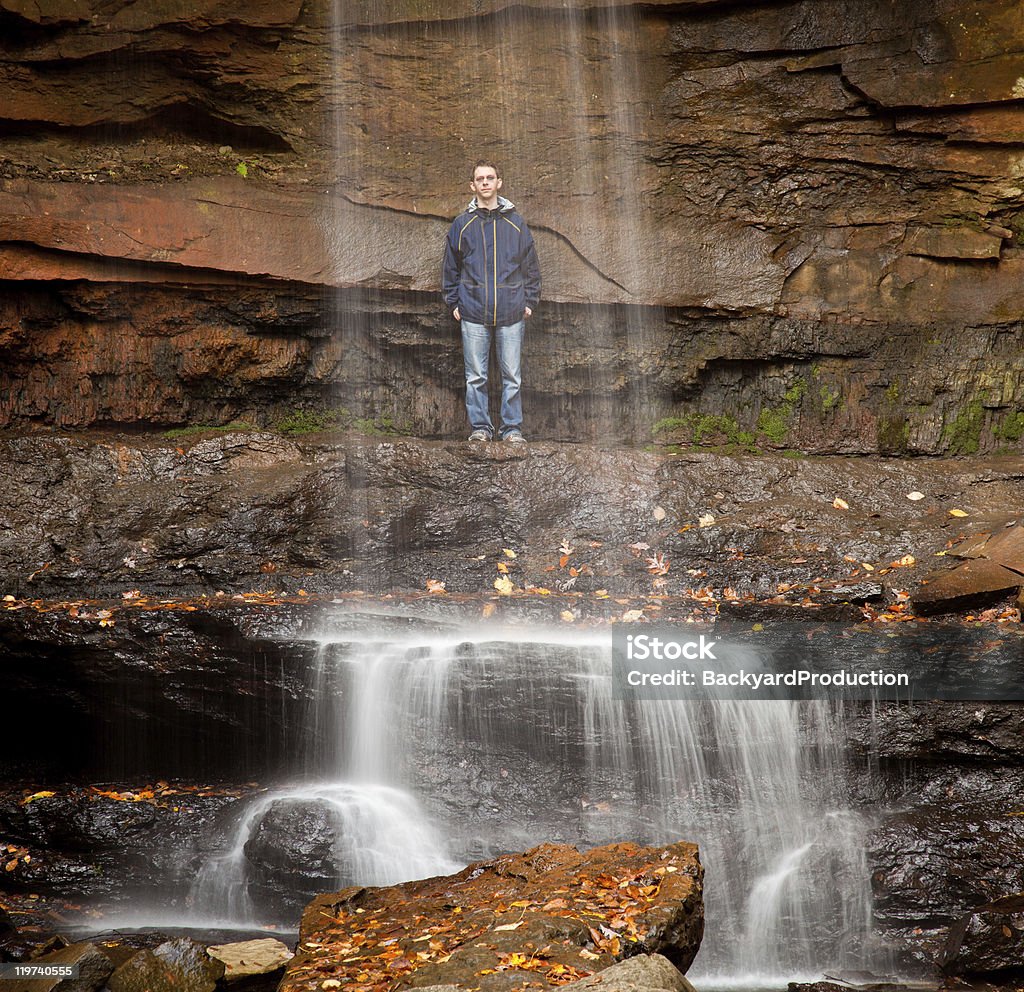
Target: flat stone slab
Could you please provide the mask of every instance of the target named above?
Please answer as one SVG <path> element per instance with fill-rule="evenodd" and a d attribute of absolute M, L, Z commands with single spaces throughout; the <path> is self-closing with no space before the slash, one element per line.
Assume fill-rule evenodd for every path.
<path fill-rule="evenodd" d="M 268 974 L 283 968 L 294 955 L 284 943 L 274 938 L 267 938 L 212 946 L 206 950 L 210 957 L 222 962 L 225 968 L 224 977 L 226 981 L 256 975 Z"/>
<path fill-rule="evenodd" d="M 956 609 L 974 597 L 1017 589 L 1024 585 L 1024 526 L 1017 523 L 993 534 L 986 539 L 970 538 L 959 552 L 955 549 L 950 554 L 968 559 L 950 570 L 925 577 L 912 597 L 913 605 L 919 612 L 928 613 Z"/>

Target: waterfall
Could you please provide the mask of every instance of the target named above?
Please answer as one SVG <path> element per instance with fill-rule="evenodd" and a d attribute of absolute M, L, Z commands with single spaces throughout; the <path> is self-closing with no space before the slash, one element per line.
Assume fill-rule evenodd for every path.
<path fill-rule="evenodd" d="M 342 832 L 355 847 L 383 838 L 378 813 L 385 799 L 395 805 L 381 815 L 407 831 L 395 844 L 420 859 L 388 865 L 381 850 L 360 866 L 339 855 L 338 883 L 377 883 L 451 870 L 453 865 L 550 840 L 589 846 L 623 838 L 657 844 L 682 839 L 698 842 L 706 872 L 706 937 L 693 971 L 707 983 L 779 981 L 870 965 L 870 902 L 861 838 L 866 823 L 848 808 L 842 708 L 821 702 L 698 700 L 625 702 L 612 699 L 610 635 L 605 632 L 469 630 L 442 634 L 357 635 L 350 632 L 322 639 L 308 752 L 301 759 L 305 772 L 321 781 L 266 795 L 246 813 L 230 851 L 203 872 L 194 895 L 197 905 L 216 896 L 222 906 L 253 913 L 237 892 L 244 889 L 246 843 L 275 802 L 324 799 L 368 810 L 358 823 L 351 815 Z M 231 873 L 234 903 L 225 897 L 224 868 Z"/>

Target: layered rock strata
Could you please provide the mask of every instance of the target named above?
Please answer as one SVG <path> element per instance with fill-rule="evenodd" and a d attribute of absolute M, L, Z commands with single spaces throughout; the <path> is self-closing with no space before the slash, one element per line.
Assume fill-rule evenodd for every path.
<path fill-rule="evenodd" d="M 333 24 L 322 4 L 204 5 L 182 15 L 112 11 L 82 1 L 46 11 L 8 0 L 0 9 L 5 38 L 0 270 L 10 302 L 0 328 L 2 422 L 173 424 L 280 416 L 297 406 L 346 407 L 372 419 L 402 415 L 418 434 L 462 432 L 456 330 L 437 301 L 439 249 L 447 221 L 461 208 L 467 164 L 482 151 L 505 162 L 506 188 L 535 228 L 545 274 L 544 301 L 528 345 L 527 395 L 535 435 L 643 439 L 668 416 L 681 440 L 856 452 L 973 452 L 1021 447 L 1020 292 L 1024 49 L 1014 3 L 915 2 L 886 7 L 834 2 L 520 5 L 354 4 Z M 258 293 L 258 314 L 225 315 L 224 298 Z M 113 305 L 75 304 L 98 293 Z M 481 79 L 493 112 L 481 115 Z"/>

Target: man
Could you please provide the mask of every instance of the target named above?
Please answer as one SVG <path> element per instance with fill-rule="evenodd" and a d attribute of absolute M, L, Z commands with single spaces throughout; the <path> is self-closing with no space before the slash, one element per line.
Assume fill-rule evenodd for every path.
<path fill-rule="evenodd" d="M 500 439 L 522 445 L 521 352 L 526 320 L 532 316 L 540 297 L 540 273 L 532 235 L 512 203 L 498 194 L 503 182 L 497 167 L 483 159 L 474 166 L 470 188 L 474 195 L 466 210 L 453 222 L 446 240 L 442 280 L 444 298 L 455 319 L 461 322 L 466 382 L 466 408 L 471 427 L 470 441 L 491 441 L 495 430 L 488 410 L 488 376 L 491 339 L 495 341 L 502 378 L 502 395 L 500 411 Z"/>

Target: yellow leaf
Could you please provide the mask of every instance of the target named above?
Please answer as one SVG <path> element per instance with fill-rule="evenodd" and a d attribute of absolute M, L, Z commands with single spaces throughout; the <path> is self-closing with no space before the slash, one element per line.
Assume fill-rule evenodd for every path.
<path fill-rule="evenodd" d="M 509 569 L 507 564 L 503 562 L 498 562 L 496 566 L 497 570 L 501 573 L 506 574 L 508 573 Z"/>
<path fill-rule="evenodd" d="M 560 614 L 561 620 L 565 622 L 570 623 L 574 622 L 576 618 L 574 613 L 568 610 L 563 610 Z"/>
<path fill-rule="evenodd" d="M 874 566 L 869 563 L 861 562 L 861 566 L 868 572 L 874 571 Z"/>
<path fill-rule="evenodd" d="M 497 926 L 493 928 L 496 931 L 513 931 L 519 928 L 526 921 L 521 920 L 515 923 Z"/>
<path fill-rule="evenodd" d="M 517 554 L 514 550 L 507 548 L 503 548 L 502 550 L 505 556 L 510 559 L 514 559 L 517 558 Z"/>
<path fill-rule="evenodd" d="M 599 954 L 592 952 L 585 948 L 580 950 L 580 956 L 588 960 L 596 960 L 600 958 Z"/>
<path fill-rule="evenodd" d="M 623 622 L 636 622 L 645 616 L 642 610 L 632 609 L 624 612 L 622 616 Z"/>
<path fill-rule="evenodd" d="M 714 525 L 715 521 L 714 515 L 707 513 L 699 517 L 698 522 L 700 528 L 705 528 Z"/>
<path fill-rule="evenodd" d="M 497 590 L 499 594 L 507 596 L 512 594 L 513 588 L 513 584 L 507 576 L 501 575 L 493 582 L 493 587 Z"/>
<path fill-rule="evenodd" d="M 50 791 L 39 791 L 22 800 L 22 806 L 38 799 L 49 798 L 54 796 L 56 792 Z"/>
<path fill-rule="evenodd" d="M 901 558 L 891 563 L 890 562 L 891 567 L 908 567 L 915 564 L 916 560 L 912 555 L 907 554 Z"/>
<path fill-rule="evenodd" d="M 844 510 L 849 510 L 849 504 L 844 500 L 839 497 L 836 497 L 833 502 L 833 507 Z"/>
<path fill-rule="evenodd" d="M 969 515 L 968 513 L 959 509 L 952 509 L 948 512 L 950 516 L 961 518 Z"/>
<path fill-rule="evenodd" d="M 912 501 L 918 501 L 924 498 L 924 494 L 916 490 L 906 494 L 906 498 Z"/>

